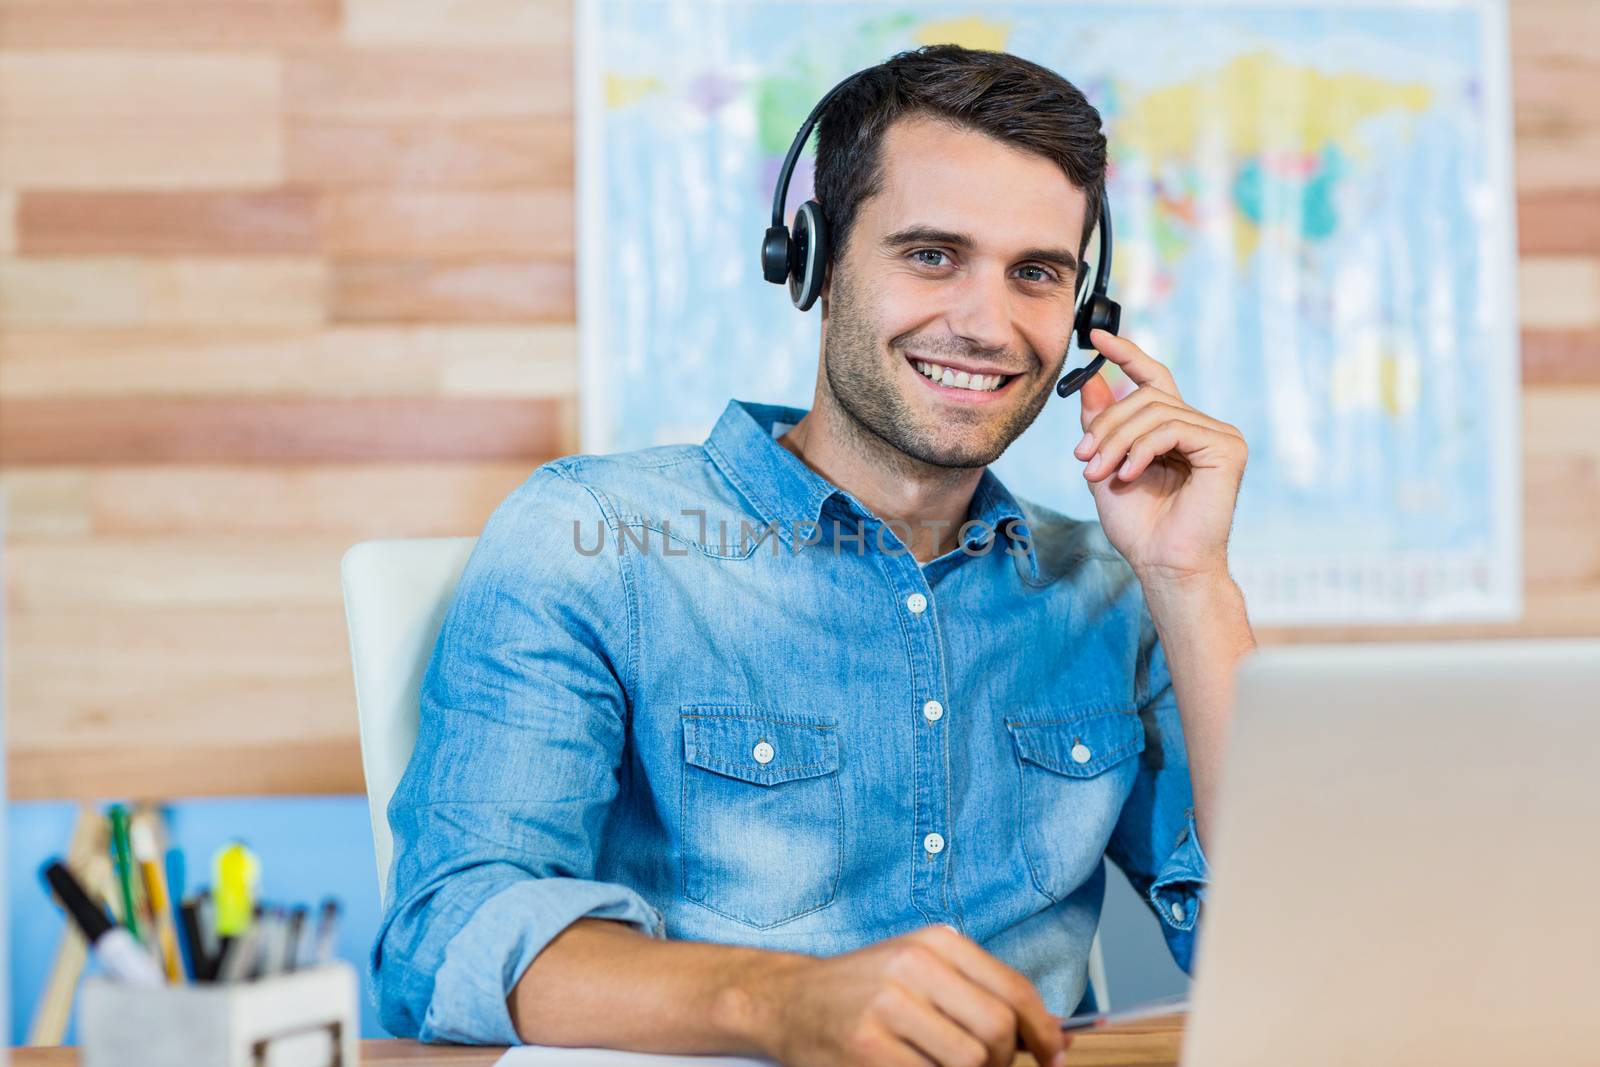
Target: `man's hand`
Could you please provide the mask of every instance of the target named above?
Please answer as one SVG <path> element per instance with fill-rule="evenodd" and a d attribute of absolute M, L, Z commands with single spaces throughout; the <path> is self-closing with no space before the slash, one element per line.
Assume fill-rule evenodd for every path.
<path fill-rule="evenodd" d="M 1043 1067 L 1051 1067 L 1069 1040 L 1028 979 L 949 927 L 937 924 L 839 956 L 784 958 L 758 972 L 743 990 L 763 1052 L 791 1067 L 921 1067 L 930 1063 L 946 1067 L 1009 1067 L 1017 1051 L 1018 1036 Z"/>
<path fill-rule="evenodd" d="M 1121 400 L 1115 400 L 1110 385 L 1097 374 L 1080 389 L 1081 419 L 1087 437 L 1073 450 L 1077 458 L 1090 461 L 1084 470 L 1107 538 L 1144 581 L 1181 581 L 1198 575 L 1227 574 L 1227 541 L 1249 449 L 1237 428 L 1201 413 L 1183 401 L 1170 371 L 1130 341 L 1098 329 L 1090 335 L 1099 352 L 1122 369 L 1137 387 Z"/>

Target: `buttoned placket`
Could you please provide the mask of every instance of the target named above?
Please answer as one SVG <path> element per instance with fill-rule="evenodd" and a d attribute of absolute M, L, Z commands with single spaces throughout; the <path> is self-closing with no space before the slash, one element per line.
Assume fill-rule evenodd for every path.
<path fill-rule="evenodd" d="M 918 719 L 914 732 L 914 826 L 907 847 L 912 851 L 912 902 L 929 920 L 960 926 L 961 921 L 948 888 L 953 832 L 947 821 L 950 808 L 949 784 L 948 710 L 943 699 L 948 687 L 940 647 L 941 636 L 931 588 L 922 567 L 908 551 L 895 555 L 881 554 L 880 562 L 889 581 L 906 640 L 913 691 L 906 694 L 905 707 Z"/>

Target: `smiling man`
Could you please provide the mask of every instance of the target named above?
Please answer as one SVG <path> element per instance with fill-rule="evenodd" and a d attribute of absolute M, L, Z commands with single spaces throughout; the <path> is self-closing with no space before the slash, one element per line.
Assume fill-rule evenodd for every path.
<path fill-rule="evenodd" d="M 423 684 L 418 745 L 389 810 L 396 851 L 373 967 L 385 1026 L 427 1040 L 600 1046 L 674 1052 L 759 1052 L 793 1064 L 1004 1064 L 1021 1045 L 1049 1064 L 1065 1046 L 1056 1021 L 1081 1003 L 1109 857 L 1146 896 L 1178 963 L 1188 968 L 1208 872 L 1204 854 L 1235 666 L 1253 644 L 1241 594 L 1227 572 L 1227 540 L 1247 450 L 1237 430 L 1187 406 L 1167 368 L 1129 341 L 1097 330 L 1092 339 L 1138 386 L 1120 401 L 1099 377 L 1080 390 L 1085 468 L 1099 521 L 1078 521 L 1013 497 L 987 468 L 1039 414 L 1061 372 L 1106 159 L 1098 112 L 1060 76 L 1014 56 L 942 46 L 902 54 L 860 76 L 821 114 L 816 189 L 833 238 L 814 403 L 806 410 L 731 401 L 704 444 L 565 458 L 540 467 L 492 515 L 460 581 Z"/>

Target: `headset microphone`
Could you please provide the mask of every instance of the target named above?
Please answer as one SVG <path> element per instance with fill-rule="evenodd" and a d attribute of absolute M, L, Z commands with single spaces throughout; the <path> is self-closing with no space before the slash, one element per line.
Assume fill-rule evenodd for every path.
<path fill-rule="evenodd" d="M 764 234 L 761 253 L 762 274 L 768 282 L 787 285 L 792 303 L 801 311 L 808 310 L 819 296 L 831 252 L 825 215 L 819 202 L 810 198 L 797 209 L 793 235 L 784 224 L 783 215 L 789 185 L 796 162 L 823 110 L 834 97 L 866 71 L 859 71 L 838 82 L 814 106 L 788 150 L 777 177 L 770 225 Z M 1074 330 L 1080 348 L 1093 350 L 1089 337 L 1091 330 L 1103 329 L 1115 335 L 1120 327 L 1120 305 L 1106 295 L 1112 259 L 1112 228 L 1108 199 L 1103 189 L 1097 207 L 1098 247 L 1091 284 L 1081 284 L 1074 308 Z M 1097 352 L 1090 364 L 1067 373 L 1056 384 L 1056 394 L 1065 398 L 1082 387 L 1102 366 L 1106 358 Z"/>

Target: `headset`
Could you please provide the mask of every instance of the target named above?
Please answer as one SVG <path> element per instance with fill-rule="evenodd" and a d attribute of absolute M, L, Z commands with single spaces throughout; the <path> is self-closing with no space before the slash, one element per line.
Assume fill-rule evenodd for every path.
<path fill-rule="evenodd" d="M 819 201 L 811 198 L 798 207 L 792 236 L 782 220 L 793 168 L 822 112 L 836 95 L 872 68 L 853 73 L 831 88 L 814 106 L 788 150 L 777 177 L 770 227 L 765 231 L 761 253 L 762 273 L 767 282 L 787 285 L 792 304 L 801 311 L 808 310 L 819 296 L 831 252 L 825 218 Z M 1074 307 L 1074 327 L 1080 349 L 1093 349 L 1089 333 L 1098 327 L 1116 335 L 1120 327 L 1121 306 L 1106 295 L 1112 260 L 1112 227 L 1108 198 L 1102 190 L 1095 233 L 1098 246 L 1093 274 L 1080 279 Z M 1083 386 L 1106 361 L 1099 352 L 1087 366 L 1070 371 L 1055 385 L 1058 396 L 1067 397 Z"/>

